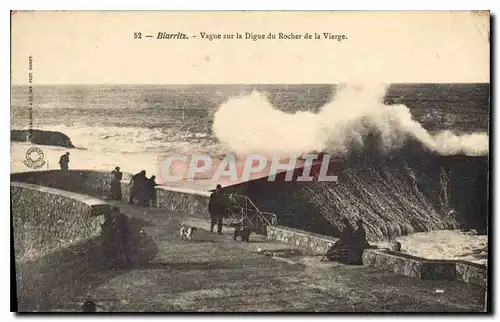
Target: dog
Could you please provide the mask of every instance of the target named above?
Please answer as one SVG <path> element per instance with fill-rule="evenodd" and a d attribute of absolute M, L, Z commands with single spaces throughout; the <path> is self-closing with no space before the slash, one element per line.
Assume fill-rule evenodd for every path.
<path fill-rule="evenodd" d="M 246 241 L 248 244 L 251 231 L 250 227 L 236 227 L 234 232 L 233 239 L 237 241 L 237 237 L 240 237 L 242 241 Z"/>
<path fill-rule="evenodd" d="M 182 225 L 180 231 L 180 238 L 183 239 L 187 238 L 185 239 L 191 240 L 193 235 L 193 233 L 197 232 L 197 228 L 195 227 Z"/>

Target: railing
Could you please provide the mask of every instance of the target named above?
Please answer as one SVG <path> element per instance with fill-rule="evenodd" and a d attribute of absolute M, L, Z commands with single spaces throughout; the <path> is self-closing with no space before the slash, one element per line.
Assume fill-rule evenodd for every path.
<path fill-rule="evenodd" d="M 228 207 L 229 215 L 227 221 L 230 226 L 249 225 L 255 233 L 266 234 L 268 225 L 277 225 L 277 216 L 273 213 L 261 211 L 259 209 L 251 199 L 246 196 L 235 194 L 229 194 L 228 197 L 232 204 Z"/>

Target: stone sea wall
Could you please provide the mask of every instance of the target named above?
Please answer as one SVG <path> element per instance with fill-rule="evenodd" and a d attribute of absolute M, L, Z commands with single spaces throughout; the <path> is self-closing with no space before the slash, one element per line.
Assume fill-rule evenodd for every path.
<path fill-rule="evenodd" d="M 459 281 L 484 286 L 486 285 L 487 270 L 487 266 L 469 262 L 452 260 L 435 260 L 412 256 L 402 253 L 371 249 L 363 251 L 363 265 L 407 276 L 414 277 L 426 280 L 442 280 Z"/>
<path fill-rule="evenodd" d="M 280 241 L 280 242 L 294 246 L 303 250 L 308 254 L 317 255 L 324 255 L 327 251 L 338 239 L 333 237 L 316 234 L 292 228 L 281 226 L 267 226 L 267 238 L 273 240 Z"/>
<path fill-rule="evenodd" d="M 13 220 L 14 244 L 16 260 L 25 260 L 43 255 L 58 248 L 68 246 L 96 236 L 100 234 L 100 225 L 104 219 L 103 215 L 110 211 L 110 206 L 101 200 L 84 195 L 29 184 L 12 182 L 11 187 L 12 213 Z"/>
<path fill-rule="evenodd" d="M 210 192 L 163 186 L 156 186 L 156 207 L 170 210 L 171 211 L 184 212 L 196 217 L 209 217 L 208 207 Z M 122 180 L 121 184 L 122 190 L 122 199 L 127 201 L 130 195 L 129 186 L 129 180 Z"/>
<path fill-rule="evenodd" d="M 11 181 L 29 183 L 53 188 L 80 193 L 87 193 L 96 196 L 104 196 L 108 194 L 112 177 L 111 171 L 73 170 L 68 171 L 52 170 L 47 171 L 38 171 L 15 173 L 11 174 Z M 133 176 L 129 173 L 123 173 L 124 180 L 129 179 Z"/>
<path fill-rule="evenodd" d="M 421 269 L 422 271 L 422 260 L 417 257 L 409 256 L 404 257 L 386 253 L 382 251 L 369 249 L 363 252 L 362 259 L 363 265 L 366 266 L 376 268 L 381 270 L 393 272 L 402 275 L 418 278 L 420 279 L 422 276 Z"/>
<path fill-rule="evenodd" d="M 445 260 L 434 260 L 413 256 L 403 253 L 390 251 L 383 249 L 368 249 L 363 252 L 362 259 L 363 265 L 381 270 L 387 271 L 406 276 L 427 280 L 442 280 L 459 281 L 484 286 L 486 285 L 487 267 L 483 265 L 463 261 Z M 332 237 L 311 233 L 297 229 L 280 226 L 269 226 L 267 229 L 267 238 L 281 242 L 298 248 L 311 255 L 324 255 L 327 251 L 338 239 Z"/>
<path fill-rule="evenodd" d="M 486 285 L 487 281 L 488 271 L 486 266 L 474 263 L 462 261 L 457 261 L 455 267 L 457 280 L 468 283 L 479 285 Z"/>
<path fill-rule="evenodd" d="M 48 171 L 38 171 L 17 173 L 11 174 L 11 181 L 28 183 L 68 191 L 87 194 L 100 197 L 107 196 L 109 193 L 112 176 L 111 172 L 103 171 L 81 170 L 72 170 L 65 172 L 58 170 L 52 170 Z M 175 211 L 184 212 L 197 217 L 208 217 L 208 201 L 210 196 L 210 192 L 188 189 L 163 186 L 157 186 L 156 190 L 157 200 L 157 207 Z M 132 173 L 123 173 L 123 179 L 121 182 L 123 200 L 128 200 L 129 196 L 129 183 Z"/>
<path fill-rule="evenodd" d="M 56 170 L 11 174 L 11 180 L 36 184 L 44 187 L 15 183 L 11 183 L 11 190 L 15 223 L 15 231 L 20 231 L 15 237 L 16 257 L 24 257 L 31 252 L 35 254 L 54 248 L 64 249 L 65 245 L 74 245 L 98 234 L 97 229 L 99 220 L 95 218 L 87 221 L 81 218 L 92 218 L 93 214 L 102 213 L 107 206 L 102 206 L 103 201 L 62 191 L 46 188 L 48 187 L 100 196 L 107 195 L 111 178 L 110 172 L 99 171 L 73 170 L 66 172 Z M 415 257 L 402 253 L 390 252 L 380 249 L 370 249 L 363 252 L 363 265 L 421 279 L 437 279 L 454 280 L 481 285 L 485 284 L 487 273 L 487 266 L 459 261 L 441 261 Z M 208 217 L 208 203 L 210 192 L 162 186 L 156 188 L 157 207 L 180 212 L 184 212 L 197 217 Z M 323 255 L 339 239 L 283 226 L 268 226 L 267 237 L 301 249 L 312 255 Z M 129 182 L 131 174 L 125 173 L 121 183 L 123 200 L 129 200 Z M 27 233 L 43 223 L 42 216 L 48 216 L 49 222 L 43 234 L 31 234 Z M 85 228 L 75 231 L 80 224 Z M 59 213 L 64 214 L 64 218 L 60 218 Z"/>
<path fill-rule="evenodd" d="M 101 233 L 101 224 L 104 220 L 104 215 L 111 210 L 109 205 L 103 201 L 88 196 L 41 186 L 23 183 L 12 182 L 10 186 L 11 192 L 11 207 L 13 227 L 17 297 L 20 311 L 31 310 L 43 310 L 45 304 L 55 301 L 62 296 L 56 290 L 66 289 L 71 290 L 72 284 L 80 278 L 88 269 L 88 265 L 94 265 L 93 254 L 99 251 L 98 241 Z"/>
<path fill-rule="evenodd" d="M 247 196 L 263 211 L 275 213 L 280 224 L 307 231 L 339 238 L 347 220 L 354 226 L 357 219 L 363 219 L 368 241 L 378 242 L 413 233 L 426 231 L 463 228 L 476 229 L 479 234 L 486 234 L 488 212 L 488 156 L 443 156 L 428 152 L 416 141 L 409 140 L 405 145 L 404 151 L 400 150 L 381 154 L 378 148 L 369 149 L 379 143 L 379 138 L 375 135 L 368 140 L 363 152 L 353 154 L 349 157 L 331 159 L 328 165 L 329 173 L 339 177 L 336 182 L 322 181 L 305 182 L 297 180 L 303 171 L 284 172 L 276 176 L 275 181 L 271 181 L 266 177 L 233 185 L 230 189 Z M 461 216 L 450 216 L 451 209 L 456 210 Z M 286 180 L 286 174 L 292 175 L 292 180 Z"/>
<path fill-rule="evenodd" d="M 86 277 L 91 276 L 96 276 L 96 272 L 100 270 L 105 260 L 101 252 L 102 237 L 99 236 L 93 239 L 88 239 L 71 245 L 67 247 L 61 247 L 43 256 L 30 260 L 16 261 L 16 283 L 18 311 L 23 312 L 46 311 L 50 308 L 57 306 L 57 303 L 73 302 L 78 295 L 75 292 L 80 288 L 75 285 L 85 283 Z"/>
<path fill-rule="evenodd" d="M 157 198 L 157 207 L 163 208 L 180 212 L 184 212 L 197 217 L 209 217 L 208 206 L 210 194 L 209 192 L 196 191 L 187 189 L 171 188 L 162 186 L 156 188 Z"/>

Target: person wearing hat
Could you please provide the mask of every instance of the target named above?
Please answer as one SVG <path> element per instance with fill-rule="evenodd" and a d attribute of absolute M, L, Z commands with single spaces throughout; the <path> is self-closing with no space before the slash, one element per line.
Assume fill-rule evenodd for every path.
<path fill-rule="evenodd" d="M 147 179 L 145 170 L 143 170 L 138 173 L 132 176 L 132 177 L 129 183 L 130 196 L 129 197 L 129 204 L 133 204 L 136 199 L 140 202 L 143 200 L 144 188 L 144 183 Z"/>
<path fill-rule="evenodd" d="M 227 207 L 224 202 L 224 196 L 222 192 L 222 186 L 218 183 L 215 190 L 211 195 L 209 201 L 209 210 L 211 221 L 210 231 L 213 232 L 214 227 L 217 223 L 217 233 L 222 236 L 222 232 L 223 216 L 227 209 Z"/>
<path fill-rule="evenodd" d="M 364 250 L 371 247 L 366 238 L 366 231 L 365 231 L 362 218 L 356 221 L 357 229 L 353 233 L 348 220 L 344 219 L 345 228 L 342 234 L 340 240 L 333 245 L 327 252 L 324 257 L 328 258 L 330 260 L 339 261 L 346 264 L 362 265 L 362 255 Z"/>
<path fill-rule="evenodd" d="M 158 185 L 155 181 L 156 177 L 154 174 L 151 178 L 145 180 L 144 183 L 144 194 L 143 203 L 146 207 L 147 206 L 151 205 L 152 207 L 156 207 L 156 199 L 157 199 L 156 195 L 156 191 L 155 187 Z"/>
<path fill-rule="evenodd" d="M 111 198 L 114 200 L 121 200 L 122 198 L 121 186 L 121 182 L 123 175 L 121 171 L 120 173 L 120 168 L 118 165 L 111 173 L 113 176 L 111 182 Z"/>
<path fill-rule="evenodd" d="M 344 227 L 341 233 L 340 237 L 328 250 L 324 256 L 330 260 L 344 262 L 348 260 L 345 256 L 341 256 L 343 251 L 347 250 L 353 247 L 354 243 L 354 229 L 351 225 L 349 220 L 347 218 L 343 218 Z"/>
<path fill-rule="evenodd" d="M 65 154 L 61 156 L 59 161 L 60 169 L 64 171 L 67 171 L 69 168 L 69 158 L 70 152 L 66 152 Z"/>

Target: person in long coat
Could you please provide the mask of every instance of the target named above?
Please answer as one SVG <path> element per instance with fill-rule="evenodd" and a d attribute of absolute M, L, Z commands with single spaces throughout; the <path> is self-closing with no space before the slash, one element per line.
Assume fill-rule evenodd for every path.
<path fill-rule="evenodd" d="M 122 198 L 121 185 L 121 181 L 123 177 L 122 171 L 121 173 L 120 171 L 120 167 L 117 166 L 112 172 L 111 172 L 113 176 L 111 182 L 111 198 L 114 200 L 121 200 Z"/>
<path fill-rule="evenodd" d="M 145 180 L 147 180 L 146 176 L 146 172 L 147 171 L 143 170 L 142 171 L 134 175 L 131 179 L 129 183 L 130 191 L 129 202 L 128 200 L 129 204 L 133 204 L 135 199 L 142 201 L 144 184 Z"/>

